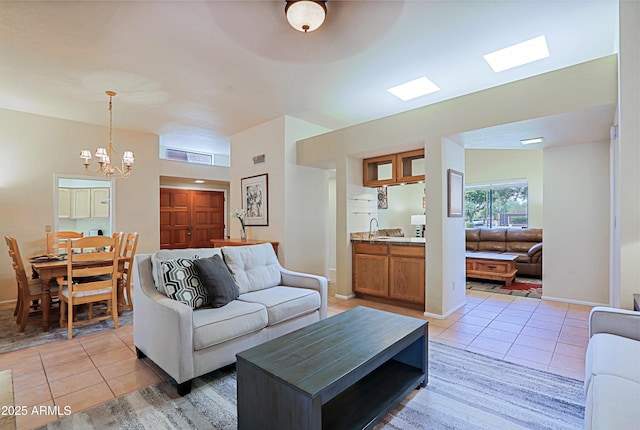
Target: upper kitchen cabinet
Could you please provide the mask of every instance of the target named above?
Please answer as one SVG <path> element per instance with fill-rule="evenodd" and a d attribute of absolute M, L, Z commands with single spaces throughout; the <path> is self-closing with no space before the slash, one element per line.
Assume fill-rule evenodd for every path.
<path fill-rule="evenodd" d="M 363 182 L 364 186 L 374 187 L 396 183 L 397 169 L 397 163 L 395 154 L 385 156 L 363 159 L 363 174 L 364 172 Z"/>
<path fill-rule="evenodd" d="M 366 159 L 363 160 L 363 185 L 369 187 L 375 187 L 385 185 L 394 185 L 403 183 L 416 182 L 421 181 L 425 179 L 424 149 L 419 149 L 411 151 Z"/>
<path fill-rule="evenodd" d="M 397 183 L 403 183 L 416 182 L 425 180 L 425 170 L 424 149 L 420 149 L 418 150 L 410 151 L 397 154 Z"/>
<path fill-rule="evenodd" d="M 91 213 L 90 208 L 91 193 L 89 188 L 71 188 L 70 209 L 70 219 L 89 218 Z"/>
<path fill-rule="evenodd" d="M 68 188 L 59 188 L 58 191 L 59 195 L 58 202 L 58 211 L 59 209 L 58 217 L 67 219 L 71 217 L 71 190 Z"/>
<path fill-rule="evenodd" d="M 109 196 L 110 188 L 91 188 L 91 218 L 108 218 L 110 215 L 110 205 Z"/>

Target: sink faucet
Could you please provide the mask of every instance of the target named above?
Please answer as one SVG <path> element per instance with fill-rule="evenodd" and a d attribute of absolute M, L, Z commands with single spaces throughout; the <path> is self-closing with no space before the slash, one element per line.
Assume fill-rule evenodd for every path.
<path fill-rule="evenodd" d="M 379 226 L 378 221 L 374 216 L 370 221 L 369 236 L 370 241 L 373 238 L 378 236 Z M 374 220 L 376 225 L 375 230 L 373 230 L 372 224 Z"/>

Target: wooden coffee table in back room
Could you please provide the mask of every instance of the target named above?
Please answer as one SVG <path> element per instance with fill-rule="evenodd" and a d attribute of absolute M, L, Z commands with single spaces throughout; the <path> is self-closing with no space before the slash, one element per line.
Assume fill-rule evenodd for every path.
<path fill-rule="evenodd" d="M 237 405 L 239 430 L 255 430 L 353 429 L 370 428 L 379 422 L 413 390 L 427 383 L 427 355 L 428 321 L 363 307 L 355 308 L 237 354 Z"/>
<path fill-rule="evenodd" d="M 509 286 L 515 278 L 517 271 L 515 262 L 518 257 L 515 255 L 477 252 L 470 253 L 466 252 L 466 277 L 490 280 L 496 280 L 505 281 L 505 285 Z"/>

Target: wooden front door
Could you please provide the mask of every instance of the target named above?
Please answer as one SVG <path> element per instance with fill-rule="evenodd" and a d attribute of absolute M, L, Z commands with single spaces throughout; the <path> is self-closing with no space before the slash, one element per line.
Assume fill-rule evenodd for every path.
<path fill-rule="evenodd" d="M 201 247 L 212 247 L 210 239 L 219 239 L 224 237 L 224 192 L 210 191 L 160 188 L 160 249 L 177 249 Z"/>

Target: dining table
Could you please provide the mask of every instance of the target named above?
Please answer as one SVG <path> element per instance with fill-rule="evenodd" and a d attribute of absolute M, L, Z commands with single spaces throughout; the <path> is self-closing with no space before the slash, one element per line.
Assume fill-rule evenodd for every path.
<path fill-rule="evenodd" d="M 45 258 L 37 258 L 32 257 L 30 261 L 32 269 L 32 277 L 42 279 L 41 302 L 43 331 L 49 331 L 49 310 L 51 303 L 51 281 L 55 282 L 58 277 L 63 277 L 67 275 L 67 261 L 65 257 L 61 256 L 52 256 Z M 118 315 L 122 314 L 123 307 L 124 303 L 123 294 L 124 285 L 123 276 L 125 265 L 131 259 L 127 257 L 119 257 L 118 262 L 117 302 L 117 309 Z M 105 260 L 99 263 L 93 262 L 89 263 L 85 262 L 78 262 L 73 264 L 74 268 L 87 267 L 94 267 L 97 265 L 108 265 L 112 264 L 112 260 Z"/>

